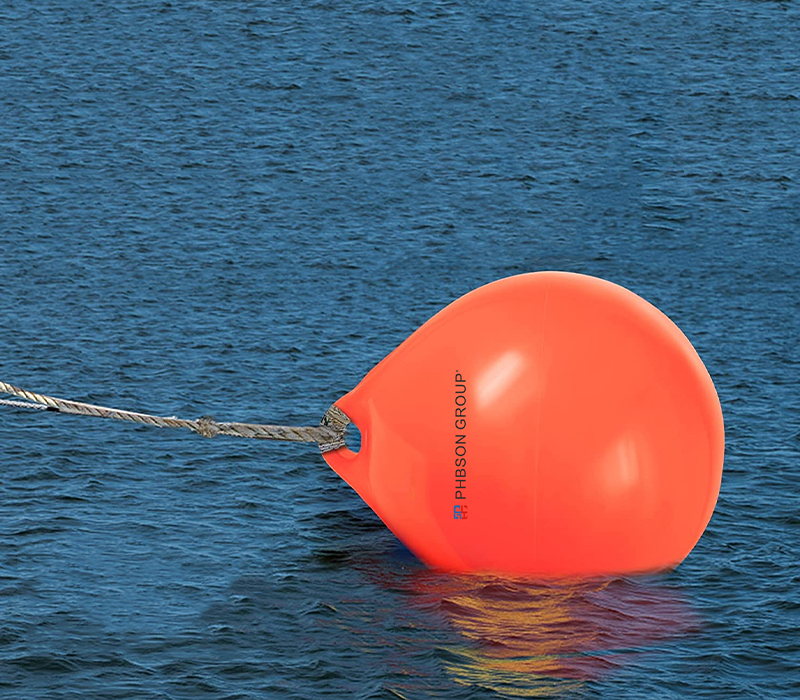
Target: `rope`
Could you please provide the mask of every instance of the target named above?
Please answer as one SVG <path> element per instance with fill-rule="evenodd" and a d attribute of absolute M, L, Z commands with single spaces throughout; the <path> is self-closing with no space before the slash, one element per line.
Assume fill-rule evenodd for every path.
<path fill-rule="evenodd" d="M 3 405 L 21 408 L 40 410 L 56 410 L 44 405 L 35 404 L 28 402 L 8 400 L 4 399 L 0 399 L 0 405 Z"/>
<path fill-rule="evenodd" d="M 331 406 L 326 412 L 318 426 L 285 426 L 230 422 L 218 422 L 209 416 L 203 416 L 197 419 L 182 419 L 175 417 L 165 417 L 111 408 L 58 398 L 25 390 L 4 382 L 0 381 L 0 392 L 22 398 L 27 401 L 16 401 L 0 399 L 0 404 L 20 408 L 40 410 L 51 410 L 56 412 L 122 420 L 163 428 L 180 428 L 192 430 L 204 437 L 210 438 L 220 435 L 260 439 L 318 443 L 322 453 L 344 447 L 344 437 L 349 418 L 335 406 Z"/>

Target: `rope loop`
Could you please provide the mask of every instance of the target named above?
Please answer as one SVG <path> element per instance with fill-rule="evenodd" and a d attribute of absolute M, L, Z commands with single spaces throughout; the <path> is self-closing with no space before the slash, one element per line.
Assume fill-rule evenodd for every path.
<path fill-rule="evenodd" d="M 348 416 L 333 404 L 322 417 L 320 425 L 329 428 L 335 432 L 335 438 L 326 442 L 320 442 L 319 445 L 320 450 L 323 454 L 343 447 L 346 444 L 344 440 L 347 427 L 351 422 Z"/>

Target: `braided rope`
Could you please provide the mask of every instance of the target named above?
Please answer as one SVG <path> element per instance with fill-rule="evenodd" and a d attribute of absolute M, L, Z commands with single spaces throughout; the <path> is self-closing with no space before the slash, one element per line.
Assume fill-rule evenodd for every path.
<path fill-rule="evenodd" d="M 220 435 L 260 439 L 318 443 L 322 453 L 343 447 L 346 428 L 351 421 L 336 405 L 329 408 L 318 426 L 286 426 L 230 422 L 218 422 L 209 416 L 203 416 L 198 419 L 182 419 L 175 417 L 166 417 L 123 410 L 63 399 L 29 391 L 0 381 L 0 392 L 23 398 L 25 402 L 0 399 L 0 404 L 21 408 L 41 410 L 51 410 L 64 413 L 122 420 L 163 428 L 185 428 L 209 438 Z"/>

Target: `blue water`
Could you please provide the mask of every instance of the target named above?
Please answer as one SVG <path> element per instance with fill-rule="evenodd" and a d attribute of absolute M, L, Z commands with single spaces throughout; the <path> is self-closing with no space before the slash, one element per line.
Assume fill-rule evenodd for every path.
<path fill-rule="evenodd" d="M 7 698 L 126 698 L 211 700 L 257 698 L 800 698 L 800 459 L 800 153 L 800 11 L 795 3 L 730 0 L 651 2 L 285 2 L 4 2 L 0 13 L 0 379 L 47 393 L 165 415 L 310 424 L 412 331 L 443 306 L 480 284 L 521 272 L 558 268 L 597 275 L 627 286 L 664 310 L 694 343 L 717 385 L 726 422 L 726 467 L 716 513 L 697 547 L 677 571 L 656 577 L 550 584 L 437 574 L 419 564 L 309 446 L 215 438 L 48 413 L 0 409 L 0 696 Z"/>

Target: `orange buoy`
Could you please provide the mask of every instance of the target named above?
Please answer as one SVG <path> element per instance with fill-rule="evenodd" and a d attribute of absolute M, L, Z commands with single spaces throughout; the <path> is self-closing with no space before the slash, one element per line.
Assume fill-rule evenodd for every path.
<path fill-rule="evenodd" d="M 618 285 L 589 276 L 559 272 L 540 272 L 507 278 L 476 289 L 446 307 L 418 329 L 336 404 L 361 431 L 362 445 L 358 454 L 345 447 L 324 454 L 325 461 L 352 487 L 410 550 L 431 567 L 451 571 L 474 571 L 543 576 L 581 576 L 650 572 L 676 566 L 689 554 L 710 520 L 720 489 L 725 438 L 721 408 L 711 378 L 691 344 L 674 323 L 647 301 Z"/>

